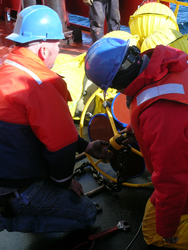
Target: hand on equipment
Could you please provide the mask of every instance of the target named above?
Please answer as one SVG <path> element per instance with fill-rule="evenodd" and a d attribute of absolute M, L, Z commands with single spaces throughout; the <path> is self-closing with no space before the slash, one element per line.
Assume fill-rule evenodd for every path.
<path fill-rule="evenodd" d="M 134 137 L 134 133 L 132 133 L 128 132 L 127 128 L 124 129 L 120 131 L 119 130 L 119 134 L 126 134 L 126 136 L 124 135 L 125 136 L 125 140 L 124 140 L 120 143 L 125 146 L 128 146 L 126 145 L 131 144 L 135 142 L 136 140 L 135 135 Z"/>
<path fill-rule="evenodd" d="M 84 195 L 84 192 L 81 184 L 74 179 L 72 177 L 72 181 L 69 187 L 67 188 L 73 191 L 80 197 Z"/>
<path fill-rule="evenodd" d="M 97 159 L 102 159 L 107 160 L 111 159 L 111 158 L 113 155 L 113 153 L 107 150 L 107 145 L 108 147 L 109 143 L 104 141 L 98 140 L 92 142 L 91 143 L 90 141 L 85 151 L 85 153 L 86 153 L 93 157 Z M 106 148 L 103 147 L 106 146 Z"/>
<path fill-rule="evenodd" d="M 93 0 L 83 0 L 83 3 L 87 5 L 88 6 L 92 5 L 93 4 Z"/>

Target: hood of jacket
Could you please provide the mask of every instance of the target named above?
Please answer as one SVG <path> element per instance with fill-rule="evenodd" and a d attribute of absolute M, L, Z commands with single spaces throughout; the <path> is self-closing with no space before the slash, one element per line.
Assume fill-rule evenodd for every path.
<path fill-rule="evenodd" d="M 144 53 L 150 57 L 151 55 L 150 61 L 146 69 L 124 90 L 124 94 L 131 97 L 134 97 L 138 91 L 139 91 L 145 86 L 153 83 L 158 81 L 163 78 L 163 77 L 169 73 L 176 72 L 183 72 L 187 67 L 188 69 L 188 54 L 180 50 L 167 46 L 162 45 L 158 45 L 155 49 L 149 50 Z"/>

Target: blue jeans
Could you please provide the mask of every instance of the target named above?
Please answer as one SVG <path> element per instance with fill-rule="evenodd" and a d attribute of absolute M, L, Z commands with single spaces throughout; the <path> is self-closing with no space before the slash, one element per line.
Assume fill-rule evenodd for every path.
<path fill-rule="evenodd" d="M 47 181 L 37 181 L 21 194 L 16 193 L 16 197 L 11 203 L 16 214 L 14 218 L 10 219 L 6 219 L 0 215 L 0 230 L 7 229 L 7 231 L 32 232 L 32 233 L 53 232 L 63 232 L 75 230 L 79 229 L 83 229 L 88 226 L 90 226 L 95 222 L 96 216 L 96 208 L 92 201 L 88 197 L 84 196 L 80 198 L 76 193 L 71 190 L 67 189 L 60 189 L 52 185 Z"/>

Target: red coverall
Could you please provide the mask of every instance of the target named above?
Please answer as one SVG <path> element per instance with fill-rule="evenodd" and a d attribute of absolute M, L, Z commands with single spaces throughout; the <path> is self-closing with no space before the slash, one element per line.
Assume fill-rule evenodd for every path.
<path fill-rule="evenodd" d="M 131 114 L 131 125 L 133 129 L 146 163 L 146 167 L 152 175 L 152 179 L 155 189 L 146 207 L 145 216 L 143 222 L 143 232 L 147 245 L 153 244 L 157 246 L 162 246 L 173 247 L 179 249 L 188 249 L 188 239 L 187 235 L 188 223 L 188 150 L 188 85 L 187 81 L 188 73 L 188 56 L 184 52 L 160 45 L 155 48 L 148 66 L 125 90 L 124 94 L 133 97 L 130 108 Z M 171 237 L 178 236 L 179 240 L 176 244 L 172 245 L 164 241 L 162 237 Z M 128 128 L 130 131 L 130 124 Z"/>

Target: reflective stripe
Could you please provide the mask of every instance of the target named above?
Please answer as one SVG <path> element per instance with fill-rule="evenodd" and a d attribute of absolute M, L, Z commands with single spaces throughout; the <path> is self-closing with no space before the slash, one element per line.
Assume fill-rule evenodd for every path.
<path fill-rule="evenodd" d="M 27 73 L 40 85 L 42 82 L 39 77 L 30 70 L 23 66 L 13 61 L 6 59 L 4 62 L 7 64 L 11 65 Z"/>
<path fill-rule="evenodd" d="M 173 93 L 180 94 L 185 94 L 183 85 L 174 83 L 170 83 L 172 84 L 166 84 L 151 88 L 146 90 L 141 93 L 136 97 L 137 101 L 137 106 L 141 105 L 143 103 L 148 100 L 153 98 L 159 96 L 166 94 L 175 94 Z"/>
<path fill-rule="evenodd" d="M 64 179 L 58 180 L 50 176 L 51 179 L 58 183 L 61 183 L 66 181 L 72 178 L 73 175 L 70 176 Z"/>

